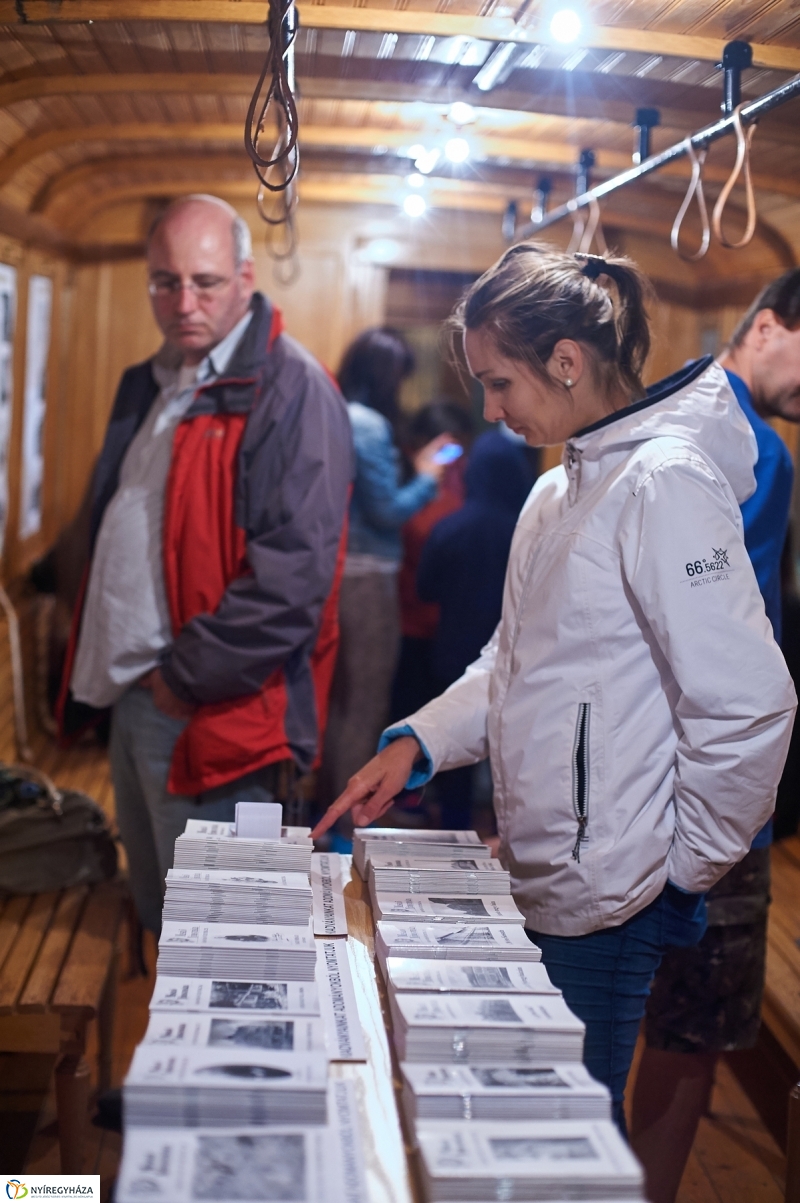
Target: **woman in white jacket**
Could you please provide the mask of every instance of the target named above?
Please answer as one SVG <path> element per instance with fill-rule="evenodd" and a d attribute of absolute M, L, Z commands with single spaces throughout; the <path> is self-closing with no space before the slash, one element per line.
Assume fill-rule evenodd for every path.
<path fill-rule="evenodd" d="M 650 343 L 643 277 L 629 260 L 565 254 L 533 243 L 510 249 L 469 291 L 456 314 L 470 371 L 484 386 L 486 419 L 503 419 L 532 446 L 566 443 L 562 465 L 540 477 L 521 515 L 512 546 L 500 625 L 480 657 L 450 689 L 382 738 L 383 750 L 357 774 L 317 828 L 319 833 L 351 806 L 358 825 L 377 819 L 404 786 L 414 788 L 438 772 L 491 757 L 501 860 L 511 870 L 514 896 L 554 982 L 587 1026 L 585 1064 L 613 1093 L 615 1117 L 624 1130 L 623 1093 L 650 981 L 666 946 L 696 943 L 704 929 L 703 893 L 744 855 L 773 808 L 797 699 L 772 633 L 744 544 L 739 504 L 754 490 L 755 439 L 721 368 L 708 357 L 645 393 L 640 378 Z"/>

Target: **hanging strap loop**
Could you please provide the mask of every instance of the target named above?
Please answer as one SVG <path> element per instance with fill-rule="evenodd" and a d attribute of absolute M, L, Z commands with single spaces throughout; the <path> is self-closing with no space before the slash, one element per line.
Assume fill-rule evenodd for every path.
<path fill-rule="evenodd" d="M 591 251 L 592 241 L 596 244 L 598 254 L 603 257 L 608 253 L 608 249 L 601 223 L 600 207 L 596 198 L 592 197 L 589 202 L 589 216 L 582 233 L 577 249 L 579 253 L 587 254 Z"/>
<path fill-rule="evenodd" d="M 567 255 L 577 252 L 582 243 L 586 226 L 586 221 L 582 209 L 576 209 L 572 214 L 573 230 L 566 251 Z"/>
<path fill-rule="evenodd" d="M 723 246 L 730 249 L 741 249 L 750 242 L 754 234 L 757 222 L 757 211 L 751 171 L 751 146 L 756 126 L 756 121 L 749 125 L 745 132 L 741 118 L 741 104 L 733 112 L 733 122 L 737 140 L 737 153 L 733 169 L 715 204 L 712 216 L 712 223 L 714 235 Z M 732 243 L 723 232 L 722 224 L 724 211 L 732 191 L 742 171 L 746 198 L 747 214 L 746 227 L 742 238 Z"/>
<path fill-rule="evenodd" d="M 703 258 L 708 251 L 711 233 L 702 180 L 702 169 L 708 153 L 708 147 L 704 146 L 697 153 L 689 137 L 685 142 L 687 156 L 691 163 L 691 176 L 686 194 L 674 221 L 670 239 L 672 248 L 684 261 L 695 262 Z M 700 245 L 694 253 L 687 253 L 682 250 L 680 244 L 680 233 L 683 221 L 695 194 L 701 222 L 702 233 Z"/>

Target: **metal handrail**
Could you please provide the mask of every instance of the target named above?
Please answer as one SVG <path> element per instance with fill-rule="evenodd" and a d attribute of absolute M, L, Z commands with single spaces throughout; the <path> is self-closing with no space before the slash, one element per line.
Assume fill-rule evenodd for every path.
<path fill-rule="evenodd" d="M 540 222 L 529 222 L 514 233 L 514 241 L 527 238 L 571 215 L 581 208 L 635 181 L 688 154 L 688 142 L 695 149 L 706 148 L 715 141 L 736 130 L 737 114 L 730 114 L 707 126 L 663 151 L 611 178 L 598 184 L 547 213 Z M 767 113 L 800 96 L 800 74 L 753 101 L 743 104 L 737 111 L 742 125 L 749 126 Z"/>

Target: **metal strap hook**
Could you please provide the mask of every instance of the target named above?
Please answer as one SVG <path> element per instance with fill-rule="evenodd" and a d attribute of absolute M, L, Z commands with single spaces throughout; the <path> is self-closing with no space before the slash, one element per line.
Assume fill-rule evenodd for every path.
<path fill-rule="evenodd" d="M 702 180 L 702 169 L 708 153 L 708 146 L 703 146 L 697 153 L 690 138 L 686 138 L 684 146 L 692 167 L 690 181 L 686 194 L 674 221 L 670 239 L 672 248 L 684 261 L 695 262 L 703 258 L 708 251 L 711 233 Z M 695 195 L 696 195 L 702 230 L 700 247 L 693 254 L 685 253 L 680 246 L 680 232 L 684 218 Z"/>
<path fill-rule="evenodd" d="M 754 121 L 745 131 L 742 124 L 741 115 L 742 105 L 738 105 L 732 114 L 737 140 L 737 153 L 733 169 L 715 204 L 712 216 L 712 223 L 714 235 L 723 246 L 730 249 L 741 249 L 750 242 L 754 234 L 757 222 L 757 210 L 751 174 L 751 146 L 756 126 Z M 722 226 L 723 214 L 731 193 L 742 171 L 744 184 L 747 210 L 747 221 L 744 233 L 740 240 L 732 243 L 724 233 Z"/>
<path fill-rule="evenodd" d="M 600 207 L 596 198 L 592 197 L 589 202 L 589 216 L 584 228 L 577 251 L 586 254 L 591 251 L 592 242 L 595 242 L 598 254 L 602 256 L 608 254 L 608 249 L 601 223 Z"/>

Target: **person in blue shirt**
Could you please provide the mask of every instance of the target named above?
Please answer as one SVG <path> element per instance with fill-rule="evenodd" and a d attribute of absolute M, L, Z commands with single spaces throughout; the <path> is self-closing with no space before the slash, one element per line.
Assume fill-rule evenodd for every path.
<path fill-rule="evenodd" d="M 646 1046 L 639 1068 L 633 1102 L 631 1133 L 633 1147 L 645 1166 L 650 1203 L 674 1203 L 700 1118 L 708 1108 L 719 1052 L 753 1047 L 757 1041 L 764 983 L 772 821 L 755 838 L 750 853 L 707 894 L 708 930 L 698 946 L 668 952 L 656 973 L 647 1006 L 645 1025 Z M 758 451 L 755 492 L 742 506 L 745 541 L 777 642 L 781 640 L 781 557 L 786 537 L 793 482 L 793 464 L 785 443 L 765 419 L 774 418 L 800 423 L 800 270 L 795 268 L 764 288 L 741 320 L 720 360 L 740 405 L 754 430 Z"/>
<path fill-rule="evenodd" d="M 451 436 L 445 434 L 431 441 L 413 456 L 414 477 L 406 483 L 401 482 L 401 460 L 395 436 L 400 417 L 399 393 L 402 382 L 414 371 L 414 357 L 403 335 L 390 328 L 370 328 L 358 336 L 345 352 L 337 380 L 347 402 L 357 463 L 350 502 L 347 550 L 339 600 L 340 640 L 332 686 L 320 779 L 320 799 L 327 804 L 341 793 L 350 777 L 371 755 L 388 717 L 390 690 L 399 652 L 400 632 L 397 578 L 402 554 L 401 528 L 408 519 L 435 497 L 444 467 L 434 458 Z M 337 851 L 349 849 L 335 838 Z"/>

